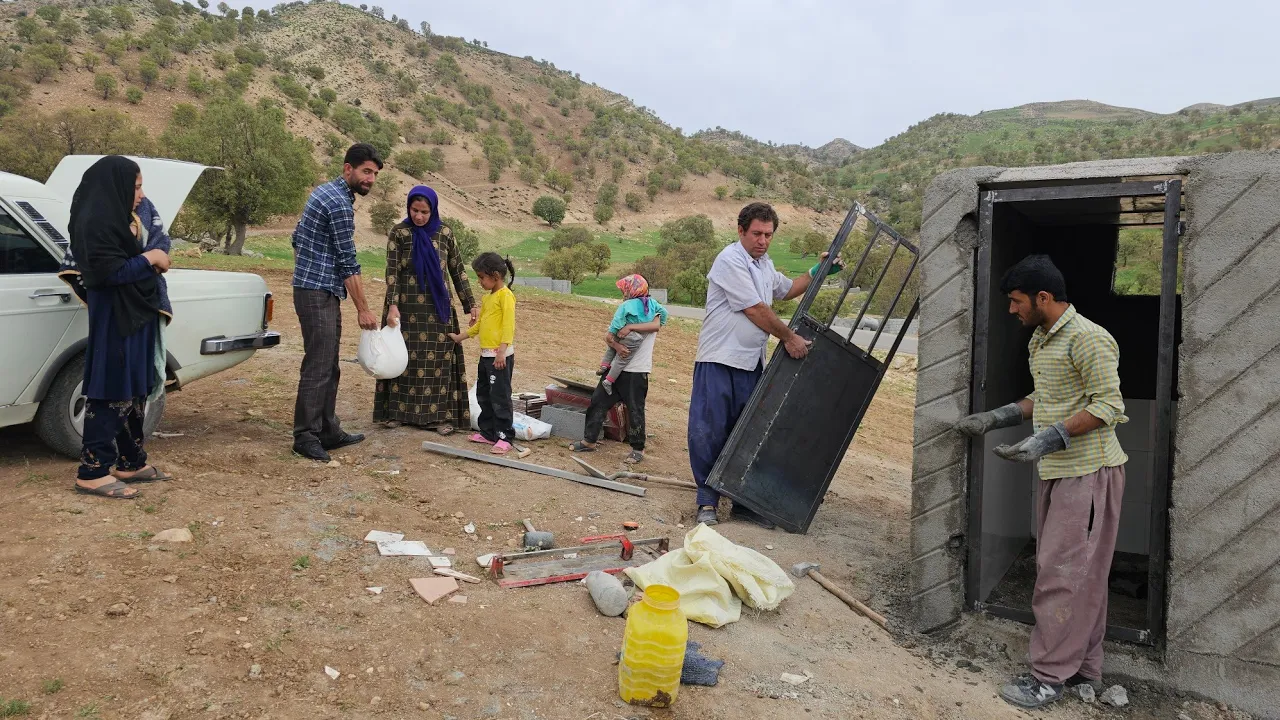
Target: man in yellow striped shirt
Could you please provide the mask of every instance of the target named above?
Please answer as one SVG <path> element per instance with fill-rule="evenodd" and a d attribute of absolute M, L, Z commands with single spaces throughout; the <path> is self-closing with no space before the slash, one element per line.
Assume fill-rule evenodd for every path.
<path fill-rule="evenodd" d="M 1010 300 L 1009 310 L 1027 327 L 1035 328 L 1028 347 L 1035 392 L 1018 402 L 963 418 L 955 428 L 968 436 L 979 436 L 997 428 L 1018 426 L 1031 416 L 1034 434 L 1013 445 L 998 445 L 993 453 L 1011 462 L 1038 462 L 1039 483 L 1036 513 L 1038 574 L 1031 602 L 1035 620 L 1029 651 L 1032 672 L 1017 677 L 1000 691 L 1006 701 L 1024 708 L 1040 708 L 1061 698 L 1065 688 L 1088 683 L 1100 692 L 1108 591 L 1108 577 L 1115 546 L 1124 489 L 1126 456 L 1115 437 L 1115 425 L 1126 421 L 1118 373 L 1118 345 L 1105 329 L 1080 315 L 1067 299 L 1064 277 L 1046 255 L 1030 255 L 1009 270 L 1002 280 L 1001 290 Z"/>

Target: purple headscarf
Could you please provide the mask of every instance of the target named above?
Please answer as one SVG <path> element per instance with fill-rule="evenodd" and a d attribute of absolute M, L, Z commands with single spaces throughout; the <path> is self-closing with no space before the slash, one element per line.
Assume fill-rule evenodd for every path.
<path fill-rule="evenodd" d="M 439 255 L 432 239 L 443 225 L 438 209 L 438 198 L 436 192 L 428 186 L 421 185 L 413 188 L 408 195 L 406 223 L 412 231 L 413 245 L 411 256 L 418 284 L 419 290 L 430 294 L 438 316 L 442 322 L 449 323 L 451 316 L 451 304 L 450 295 L 444 279 Z M 431 209 L 430 218 L 425 226 L 417 226 L 407 211 L 415 199 L 420 197 L 427 201 Z"/>

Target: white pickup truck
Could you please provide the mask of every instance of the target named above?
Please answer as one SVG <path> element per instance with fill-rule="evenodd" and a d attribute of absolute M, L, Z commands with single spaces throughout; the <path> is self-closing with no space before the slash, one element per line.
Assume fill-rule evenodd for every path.
<path fill-rule="evenodd" d="M 65 251 L 71 198 L 85 170 L 101 156 L 66 156 L 44 184 L 10 173 L 0 173 L 0 427 L 34 421 L 36 433 L 51 449 L 73 458 L 79 457 L 85 404 L 81 391 L 87 330 L 87 311 L 56 274 Z M 166 274 L 174 318 L 165 331 L 168 354 L 166 392 L 180 389 L 188 383 L 232 367 L 249 359 L 257 349 L 279 345 L 280 335 L 267 329 L 273 313 L 273 299 L 262 277 L 250 273 L 173 269 Z M 166 222 L 172 221 L 205 166 L 172 160 L 134 157 L 142 171 L 145 192 Z M 164 393 L 146 410 L 145 429 L 148 435 L 158 426 L 166 402 Z"/>

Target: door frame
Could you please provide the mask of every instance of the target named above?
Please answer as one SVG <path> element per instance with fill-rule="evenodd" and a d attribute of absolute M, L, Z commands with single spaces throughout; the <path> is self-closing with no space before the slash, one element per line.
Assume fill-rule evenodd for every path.
<path fill-rule="evenodd" d="M 1145 629 L 1107 625 L 1106 638 L 1153 646 L 1163 641 L 1166 601 L 1168 542 L 1168 500 L 1175 427 L 1172 412 L 1176 334 L 1177 279 L 1180 237 L 1186 228 L 1180 218 L 1182 207 L 1182 179 L 1158 180 L 1103 182 L 1037 187 L 981 189 L 978 210 L 978 245 L 974 252 L 974 308 L 970 413 L 986 409 L 986 379 L 992 272 L 991 263 L 994 212 L 996 203 L 1104 198 L 1165 197 L 1162 222 L 1147 222 L 1141 218 L 1125 226 L 1160 225 L 1163 229 L 1156 381 L 1155 416 L 1149 544 L 1147 616 Z M 978 596 L 981 584 L 984 447 L 982 438 L 970 438 L 968 445 L 968 513 L 964 608 L 1034 625 L 1034 617 L 1030 610 L 985 603 Z"/>

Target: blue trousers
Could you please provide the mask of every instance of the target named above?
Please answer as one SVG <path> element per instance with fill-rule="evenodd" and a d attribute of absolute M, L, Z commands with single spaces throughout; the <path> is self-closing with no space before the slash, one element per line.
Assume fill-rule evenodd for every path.
<path fill-rule="evenodd" d="M 697 506 L 717 506 L 720 494 L 706 485 L 706 481 L 752 393 L 763 374 L 763 363 L 754 370 L 748 371 L 713 362 L 700 362 L 695 364 L 689 414 L 687 439 L 692 472 L 697 486 Z"/>

